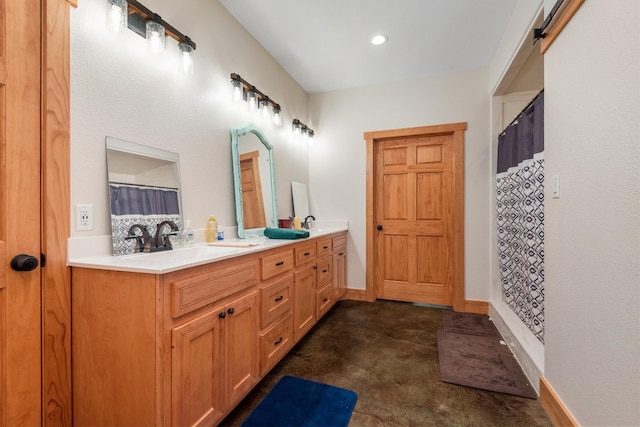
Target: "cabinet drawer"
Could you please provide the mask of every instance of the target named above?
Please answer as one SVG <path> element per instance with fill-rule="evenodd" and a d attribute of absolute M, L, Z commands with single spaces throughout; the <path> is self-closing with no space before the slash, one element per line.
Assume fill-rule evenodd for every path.
<path fill-rule="evenodd" d="M 265 328 L 275 321 L 291 313 L 292 307 L 293 275 L 289 274 L 283 278 L 276 281 L 260 289 L 261 301 L 261 328 Z"/>
<path fill-rule="evenodd" d="M 332 253 L 332 240 L 331 238 L 327 238 L 318 241 L 316 247 L 317 253 L 317 257 L 321 257 L 326 256 Z"/>
<path fill-rule="evenodd" d="M 312 243 L 307 245 L 299 247 L 295 249 L 295 263 L 296 267 L 303 265 L 310 261 L 314 260 L 316 256 L 316 244 Z"/>
<path fill-rule="evenodd" d="M 327 285 L 316 293 L 316 320 L 318 320 L 331 308 L 332 304 L 332 298 L 333 290 L 331 284 Z"/>
<path fill-rule="evenodd" d="M 289 250 L 266 256 L 261 259 L 262 269 L 262 280 L 268 279 L 282 273 L 290 270 L 293 266 L 293 250 Z"/>
<path fill-rule="evenodd" d="M 332 238 L 333 251 L 345 250 L 347 245 L 347 239 L 346 235 L 340 235 L 342 236 L 337 236 Z"/>
<path fill-rule="evenodd" d="M 276 365 L 281 358 L 292 348 L 293 342 L 293 315 L 291 314 L 275 324 L 269 329 L 260 335 L 260 356 L 259 360 L 260 368 L 260 374 L 265 375 L 272 367 Z"/>
<path fill-rule="evenodd" d="M 217 301 L 223 298 L 255 285 L 258 281 L 258 268 L 257 261 L 253 260 L 225 267 L 213 269 L 207 273 L 176 281 L 171 283 L 171 316 L 175 318 Z"/>
<path fill-rule="evenodd" d="M 332 276 L 332 257 L 326 257 L 328 258 L 319 259 L 317 263 L 317 277 L 316 288 L 319 289 L 323 288 L 326 285 L 331 282 Z"/>

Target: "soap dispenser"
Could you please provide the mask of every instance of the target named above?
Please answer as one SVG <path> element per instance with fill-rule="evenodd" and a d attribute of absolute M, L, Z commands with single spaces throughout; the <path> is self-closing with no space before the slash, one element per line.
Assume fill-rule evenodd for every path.
<path fill-rule="evenodd" d="M 190 247 L 193 245 L 194 237 L 194 232 L 190 224 L 190 220 L 185 220 L 185 226 L 183 234 L 184 242 L 185 247 Z"/>
<path fill-rule="evenodd" d="M 206 231 L 206 239 L 207 243 L 209 243 L 214 242 L 218 240 L 218 224 L 216 218 L 212 215 L 211 214 L 207 222 Z"/>

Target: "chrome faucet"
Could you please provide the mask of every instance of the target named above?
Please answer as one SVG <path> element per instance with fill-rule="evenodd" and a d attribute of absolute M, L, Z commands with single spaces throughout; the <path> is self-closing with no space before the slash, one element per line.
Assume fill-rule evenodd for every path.
<path fill-rule="evenodd" d="M 133 224 L 129 229 L 128 236 L 124 238 L 127 240 L 136 239 L 138 246 L 138 252 L 151 252 L 151 243 L 153 239 L 149 233 L 146 226 L 139 224 Z M 135 230 L 139 230 L 141 234 L 136 234 Z"/>
<path fill-rule="evenodd" d="M 310 229 L 311 225 L 310 219 L 315 221 L 317 219 L 312 215 L 308 215 L 304 220 L 302 226 L 305 229 Z"/>
<path fill-rule="evenodd" d="M 176 235 L 179 230 L 178 226 L 172 221 L 168 220 L 159 223 L 156 230 L 156 235 L 154 239 L 155 247 L 155 251 L 164 250 L 168 250 L 172 249 L 172 245 L 169 236 L 172 235 Z M 162 229 L 166 226 L 169 226 L 171 231 L 168 233 L 162 233 Z"/>

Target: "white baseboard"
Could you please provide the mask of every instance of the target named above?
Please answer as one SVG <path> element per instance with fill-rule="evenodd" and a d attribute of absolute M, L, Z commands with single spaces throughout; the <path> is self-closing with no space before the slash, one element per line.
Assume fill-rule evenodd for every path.
<path fill-rule="evenodd" d="M 509 307 L 502 301 L 491 300 L 489 304 L 489 315 L 496 327 L 511 350 L 530 382 L 534 387 L 539 396 L 540 394 L 540 379 L 544 374 L 544 345 L 529 330 Z"/>

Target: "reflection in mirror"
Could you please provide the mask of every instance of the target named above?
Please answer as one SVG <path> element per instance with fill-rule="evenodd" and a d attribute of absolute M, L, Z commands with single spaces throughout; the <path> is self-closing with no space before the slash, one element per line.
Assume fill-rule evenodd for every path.
<path fill-rule="evenodd" d="M 236 205 L 236 214 L 238 226 L 238 237 L 245 238 L 247 234 L 262 235 L 265 227 L 277 227 L 277 212 L 275 182 L 275 171 L 273 157 L 273 147 L 259 128 L 252 124 L 231 129 L 233 165 Z"/>
<path fill-rule="evenodd" d="M 301 218 L 302 221 L 310 214 L 309 211 L 308 201 L 307 188 L 306 184 L 292 181 L 292 196 L 293 200 L 294 216 Z"/>
<path fill-rule="evenodd" d="M 108 137 L 106 137 L 106 150 L 111 219 L 113 255 L 123 255 L 141 251 L 144 245 L 151 244 L 151 239 L 131 238 L 130 231 L 136 228 L 135 235 L 144 234 L 144 227 L 153 239 L 153 244 L 159 246 L 169 239 L 156 236 L 157 226 L 165 221 L 173 222 L 178 228 L 182 230 L 180 210 L 181 206 L 179 161 L 179 154 L 131 142 Z M 170 232 L 173 225 L 159 230 Z"/>

